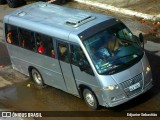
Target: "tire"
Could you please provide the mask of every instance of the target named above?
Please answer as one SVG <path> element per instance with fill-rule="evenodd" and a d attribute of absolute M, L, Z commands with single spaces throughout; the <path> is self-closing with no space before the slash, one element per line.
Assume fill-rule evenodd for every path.
<path fill-rule="evenodd" d="M 86 103 L 91 109 L 96 110 L 97 110 L 99 105 L 97 100 L 96 97 L 92 91 L 88 89 L 84 89 L 83 92 L 83 97 Z"/>
<path fill-rule="evenodd" d="M 0 5 L 8 3 L 6 1 L 6 0 L 0 0 Z"/>
<path fill-rule="evenodd" d="M 66 0 L 61 0 L 60 4 L 65 4 L 66 2 Z"/>
<path fill-rule="evenodd" d="M 66 0 L 57 0 L 52 3 L 54 4 L 59 4 L 57 5 L 64 4 L 66 3 Z"/>
<path fill-rule="evenodd" d="M 36 2 L 40 2 L 39 1 L 43 2 L 47 2 L 49 0 L 36 0 Z"/>
<path fill-rule="evenodd" d="M 11 8 L 15 8 L 19 6 L 19 0 L 7 0 L 8 6 Z"/>
<path fill-rule="evenodd" d="M 33 68 L 31 71 L 31 76 L 33 80 L 38 86 L 43 87 L 44 85 L 43 79 L 39 71 Z"/>
<path fill-rule="evenodd" d="M 27 4 L 25 0 L 20 0 L 19 2 L 19 6 L 22 6 Z"/>

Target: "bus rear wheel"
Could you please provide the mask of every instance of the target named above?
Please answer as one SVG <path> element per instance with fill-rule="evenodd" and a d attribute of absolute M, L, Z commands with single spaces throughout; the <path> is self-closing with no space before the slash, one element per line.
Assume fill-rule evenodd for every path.
<path fill-rule="evenodd" d="M 98 109 L 98 102 L 96 98 L 96 97 L 92 91 L 88 89 L 84 89 L 83 92 L 83 97 L 86 103 L 91 109 L 96 110 Z"/>
<path fill-rule="evenodd" d="M 37 85 L 40 86 L 44 86 L 43 78 L 42 77 L 38 70 L 34 69 L 32 69 L 31 72 L 32 78 Z"/>

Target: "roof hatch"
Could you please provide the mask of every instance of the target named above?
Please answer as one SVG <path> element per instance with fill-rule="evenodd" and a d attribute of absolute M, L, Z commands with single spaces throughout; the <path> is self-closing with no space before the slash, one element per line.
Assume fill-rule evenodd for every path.
<path fill-rule="evenodd" d="M 27 13 L 23 11 L 19 12 L 15 15 L 21 16 L 25 16 Z"/>
<path fill-rule="evenodd" d="M 65 23 L 68 25 L 75 27 L 77 27 L 90 21 L 96 18 L 95 16 L 94 18 L 94 16 L 82 13 L 78 13 L 78 14 L 73 16 L 67 20 L 66 21 Z"/>

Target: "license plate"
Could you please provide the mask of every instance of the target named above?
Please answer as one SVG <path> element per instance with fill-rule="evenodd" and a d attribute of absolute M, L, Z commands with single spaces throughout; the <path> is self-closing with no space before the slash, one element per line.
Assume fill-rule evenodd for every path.
<path fill-rule="evenodd" d="M 131 91 L 135 91 L 134 90 L 139 88 L 140 87 L 140 83 L 137 83 L 129 87 L 130 92 Z"/>

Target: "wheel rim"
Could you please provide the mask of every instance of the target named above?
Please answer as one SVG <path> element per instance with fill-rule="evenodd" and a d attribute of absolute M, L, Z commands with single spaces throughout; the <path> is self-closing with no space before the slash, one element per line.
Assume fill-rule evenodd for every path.
<path fill-rule="evenodd" d="M 94 106 L 94 102 L 95 102 L 92 94 L 88 93 L 86 95 L 86 100 L 87 102 L 90 106 Z"/>
<path fill-rule="evenodd" d="M 34 71 L 33 76 L 34 79 L 36 83 L 41 84 L 42 83 L 42 79 L 40 75 L 37 71 Z"/>

